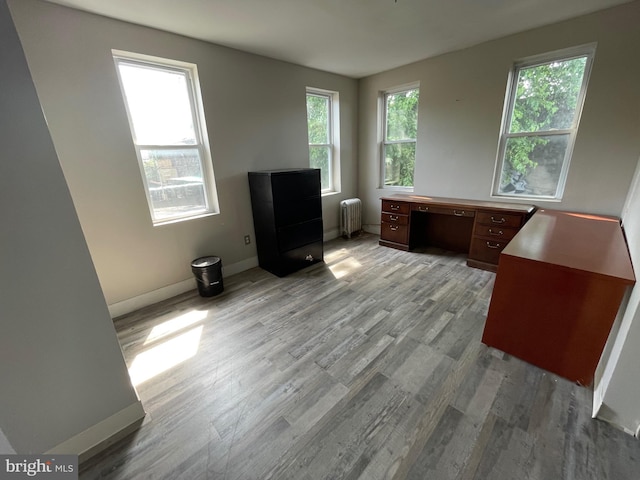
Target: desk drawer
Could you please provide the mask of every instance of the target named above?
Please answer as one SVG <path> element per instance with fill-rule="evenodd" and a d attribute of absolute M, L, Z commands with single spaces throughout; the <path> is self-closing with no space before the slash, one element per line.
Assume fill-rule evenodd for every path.
<path fill-rule="evenodd" d="M 408 225 L 409 221 L 409 215 L 403 215 L 391 213 L 383 212 L 381 215 L 382 222 L 393 223 L 400 225 Z"/>
<path fill-rule="evenodd" d="M 497 211 L 478 211 L 476 221 L 481 224 L 492 225 L 507 227 L 520 227 L 522 224 L 523 215 L 504 213 Z"/>
<path fill-rule="evenodd" d="M 408 244 L 408 232 L 409 230 L 408 225 L 400 225 L 396 223 L 388 223 L 383 221 L 381 224 L 381 239 L 386 240 L 392 242 L 404 244 Z"/>
<path fill-rule="evenodd" d="M 400 201 L 382 200 L 382 211 L 384 212 L 397 213 L 407 215 L 410 213 L 410 203 Z"/>
<path fill-rule="evenodd" d="M 508 243 L 507 241 L 497 241 L 474 237 L 472 240 L 468 257 L 470 259 L 497 265 L 498 263 L 500 253 Z"/>
<path fill-rule="evenodd" d="M 448 215 L 458 216 L 463 217 L 475 217 L 475 212 L 469 209 L 448 207 L 428 205 L 427 204 L 413 203 L 412 206 L 412 211 L 424 212 L 429 213 Z"/>
<path fill-rule="evenodd" d="M 492 241 L 499 242 L 501 241 L 506 242 L 515 236 L 519 229 L 515 228 L 499 226 L 476 224 L 474 234 L 476 236 L 484 237 Z"/>

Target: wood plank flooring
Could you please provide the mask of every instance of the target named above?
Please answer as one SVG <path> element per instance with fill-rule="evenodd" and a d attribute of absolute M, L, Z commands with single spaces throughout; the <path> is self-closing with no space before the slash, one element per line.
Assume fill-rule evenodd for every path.
<path fill-rule="evenodd" d="M 480 340 L 495 274 L 467 267 L 464 256 L 436 250 L 409 253 L 378 246 L 378 237 L 366 234 L 349 240 L 338 239 L 325 244 L 325 263 L 280 279 L 258 268 L 225 279 L 225 293 L 208 299 L 191 292 L 117 319 L 116 326 L 128 366 L 141 378 L 145 356 L 157 370 L 166 362 L 180 362 L 136 386 L 148 416 L 140 430 L 82 465 L 80 479 L 350 480 L 453 479 L 623 480 L 640 478 L 640 445 L 636 439 L 590 417 L 592 392 L 481 344 Z"/>

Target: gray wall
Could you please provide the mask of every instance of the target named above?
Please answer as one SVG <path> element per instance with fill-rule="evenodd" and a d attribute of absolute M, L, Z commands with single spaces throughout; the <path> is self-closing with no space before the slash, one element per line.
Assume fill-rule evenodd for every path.
<path fill-rule="evenodd" d="M 596 377 L 594 400 L 595 410 L 599 418 L 610 422 L 637 436 L 640 430 L 640 371 L 637 367 L 640 363 L 640 304 L 640 287 L 637 283 L 631 291 L 624 309 L 619 314 L 619 325 L 613 330 L 608 343 L 612 345 L 609 352 L 603 354 Z M 636 266 L 640 264 L 640 161 L 622 216 L 632 261 Z M 638 272 L 636 267 L 636 277 Z"/>
<path fill-rule="evenodd" d="M 356 149 L 357 81 L 143 27 L 32 0 L 9 2 L 59 158 L 108 304 L 113 304 L 192 279 L 189 262 L 201 254 L 222 256 L 226 274 L 257 264 L 255 244 L 244 245 L 243 236 L 254 233 L 246 172 L 261 169 L 308 166 L 305 91 L 306 86 L 338 91 L 340 95 L 342 193 L 323 198 L 325 233 L 329 236 L 337 234 L 339 200 L 357 195 L 357 154 Z M 198 69 L 220 203 L 220 215 L 157 227 L 152 226 L 110 49 L 118 49 L 195 63 Z"/>
<path fill-rule="evenodd" d="M 0 77 L 0 142 L 3 154 L 0 164 L 0 213 L 3 223 L 0 233 L 0 440 L 1 452 L 42 453 L 137 402 L 115 333 L 65 180 L 49 134 L 23 52 L 5 0 L 0 0 L 0 63 L 3 67 Z"/>
<path fill-rule="evenodd" d="M 379 147 L 377 133 L 377 101 L 380 91 L 398 85 L 419 81 L 421 85 L 415 178 L 415 193 L 429 195 L 486 200 L 490 199 L 508 73 L 514 61 L 529 56 L 597 41 L 596 55 L 564 195 L 561 202 L 534 202 L 548 208 L 606 214 L 620 215 L 640 151 L 639 79 L 640 75 L 640 1 L 623 6 L 489 42 L 467 49 L 419 62 L 363 79 L 360 84 L 359 166 L 360 170 L 359 194 L 366 202 L 365 222 L 373 232 L 380 225 L 379 198 L 392 190 L 379 188 Z"/>

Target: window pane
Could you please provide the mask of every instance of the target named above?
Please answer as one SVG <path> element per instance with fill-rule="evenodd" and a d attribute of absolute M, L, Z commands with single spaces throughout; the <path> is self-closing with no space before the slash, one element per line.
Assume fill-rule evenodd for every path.
<path fill-rule="evenodd" d="M 329 124 L 329 98 L 325 96 L 321 96 L 309 94 L 307 96 L 307 112 L 309 139 L 309 144 L 326 144 L 330 143 Z"/>
<path fill-rule="evenodd" d="M 572 128 L 576 114 L 576 109 L 585 69 L 587 56 L 568 60 L 556 61 L 519 70 L 517 88 L 515 96 L 510 129 L 511 133 L 546 131 L 556 129 L 565 129 Z"/>
<path fill-rule="evenodd" d="M 566 135 L 535 136 L 508 138 L 505 148 L 505 159 L 503 165 L 499 193 L 545 196 L 555 197 L 570 136 Z"/>
<path fill-rule="evenodd" d="M 385 180 L 384 184 L 387 186 L 413 186 L 414 179 L 415 157 L 415 142 L 385 145 L 383 154 L 384 158 Z"/>
<path fill-rule="evenodd" d="M 387 94 L 385 99 L 386 123 L 386 141 L 394 141 L 415 139 L 417 134 L 418 105 L 419 91 L 418 89 L 411 90 L 392 94 Z"/>
<path fill-rule="evenodd" d="M 313 168 L 319 168 L 321 171 L 321 190 L 327 190 L 331 188 L 330 175 L 330 146 L 309 146 L 310 156 L 310 166 Z"/>
<path fill-rule="evenodd" d="M 161 220 L 173 217 L 203 212 L 208 208 L 205 198 L 203 177 L 199 152 L 197 148 L 184 148 L 186 149 L 156 150 L 142 149 L 140 153 L 154 213 L 155 220 Z"/>
<path fill-rule="evenodd" d="M 187 78 L 185 72 L 166 70 L 161 70 L 143 65 L 124 63 L 119 63 L 119 69 L 133 126 L 135 142 L 140 145 L 193 145 L 197 143 L 193 121 Z"/>

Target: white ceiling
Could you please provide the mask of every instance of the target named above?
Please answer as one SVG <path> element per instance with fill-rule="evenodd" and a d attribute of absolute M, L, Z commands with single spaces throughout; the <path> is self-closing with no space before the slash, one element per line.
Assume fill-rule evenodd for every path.
<path fill-rule="evenodd" d="M 507 35 L 628 2 L 630 0 L 46 0 L 51 2 L 111 17 L 314 68 L 358 78 Z"/>

